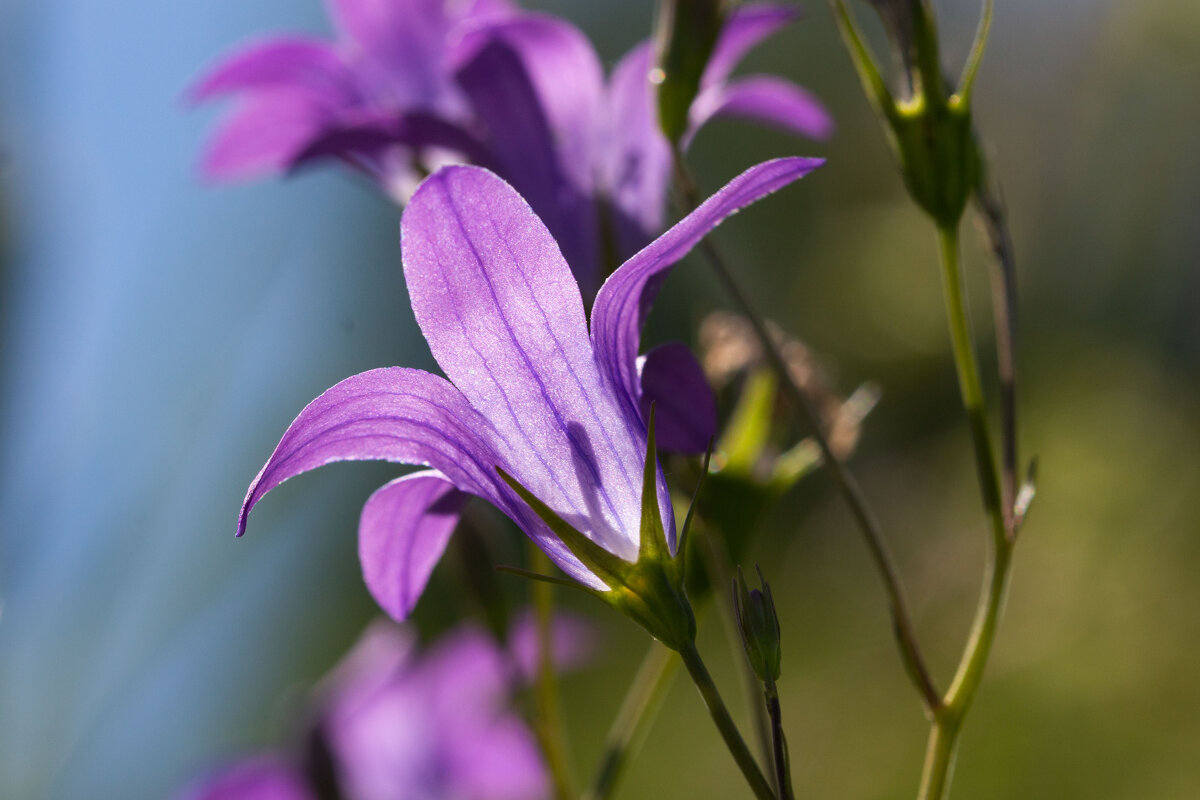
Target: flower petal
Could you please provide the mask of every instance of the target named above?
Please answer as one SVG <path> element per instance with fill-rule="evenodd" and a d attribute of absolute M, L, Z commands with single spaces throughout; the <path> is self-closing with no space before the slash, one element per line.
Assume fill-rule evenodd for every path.
<path fill-rule="evenodd" d="M 657 444 L 660 449 L 689 454 L 705 453 L 717 430 L 717 412 L 716 399 L 703 370 L 688 346 L 678 341 L 658 346 L 641 358 L 641 392 L 640 407 L 644 418 L 648 419 L 652 402 L 655 407 Z"/>
<path fill-rule="evenodd" d="M 357 69 L 371 84 L 383 89 L 401 105 L 435 107 L 444 89 L 445 46 L 451 23 L 447 17 L 444 0 L 328 0 L 329 12 L 343 38 L 356 45 L 357 50 L 349 55 Z"/>
<path fill-rule="evenodd" d="M 743 207 L 804 176 L 823 163 L 822 159 L 794 157 L 778 159 L 758 164 L 739 175 L 651 244 L 628 260 L 605 282 L 597 296 L 592 312 L 591 331 L 597 358 L 613 386 L 624 395 L 629 414 L 640 415 L 640 382 L 637 366 L 637 356 L 641 329 L 654 299 L 670 268 L 726 217 Z"/>
<path fill-rule="evenodd" d="M 643 43 L 628 53 L 615 67 L 610 80 L 608 98 L 609 122 L 600 165 L 603 183 L 611 207 L 619 261 L 623 260 L 644 247 L 663 227 L 664 210 L 670 175 L 670 150 L 668 142 L 659 130 L 649 76 L 652 54 L 649 43 Z"/>
<path fill-rule="evenodd" d="M 180 796 L 180 800 L 315 800 L 315 795 L 309 787 L 301 769 L 279 754 L 269 753 L 249 757 L 230 764 L 203 777 L 186 789 Z"/>
<path fill-rule="evenodd" d="M 491 155 L 480 141 L 458 124 L 424 112 L 403 113 L 383 112 L 362 116 L 358 119 L 328 130 L 312 140 L 305 150 L 295 156 L 290 165 L 294 168 L 318 160 L 331 157 L 344 159 L 355 165 L 378 166 L 387 161 L 387 153 L 398 146 L 418 150 L 433 148 L 452 152 L 477 163 L 486 163 Z"/>
<path fill-rule="evenodd" d="M 324 114 L 309 98 L 299 94 L 292 93 L 252 98 L 246 102 L 227 119 L 207 143 L 201 162 L 201 171 L 206 177 L 217 180 L 235 180 L 288 169 L 296 156 L 323 133 Z"/>
<path fill-rule="evenodd" d="M 505 470 L 576 528 L 616 556 L 634 561 L 640 537 L 641 464 L 644 457 L 645 433 L 640 420 L 628 417 L 596 366 L 578 288 L 550 232 L 512 187 L 490 172 L 476 167 L 445 167 L 424 182 L 406 208 L 401 222 L 404 268 L 414 314 L 438 363 L 471 403 L 492 424 L 504 446 Z M 525 529 L 543 545 L 561 543 L 542 526 Z M 525 507 L 514 493 L 508 493 L 512 507 Z M 668 501 L 663 516 L 671 521 Z"/>
<path fill-rule="evenodd" d="M 797 18 L 800 12 L 796 7 L 771 3 L 759 3 L 740 6 L 730 17 L 721 31 L 701 81 L 701 87 L 707 87 L 724 81 L 747 53 L 762 41 Z"/>
<path fill-rule="evenodd" d="M 742 117 L 770 124 L 799 135 L 822 140 L 832 135 L 834 128 L 833 118 L 819 100 L 809 92 L 789 81 L 777 77 L 761 75 L 743 78 L 709 87 L 698 96 L 690 110 L 689 140 L 708 120 L 718 116 Z"/>
<path fill-rule="evenodd" d="M 577 186 L 590 187 L 592 183 L 593 152 L 604 89 L 603 68 L 588 38 L 577 28 L 563 20 L 544 14 L 527 14 L 489 26 L 469 35 L 468 40 L 478 38 L 506 44 L 521 60 L 555 137 L 561 163 Z"/>
<path fill-rule="evenodd" d="M 487 141 L 494 154 L 495 166 L 537 212 L 557 240 L 584 290 L 591 296 L 598 283 L 599 236 L 593 173 L 596 129 L 603 84 L 602 70 L 588 40 L 576 29 L 563 21 L 540 15 L 531 15 L 476 30 L 466 38 L 475 51 L 458 72 L 458 81 L 488 132 Z"/>
<path fill-rule="evenodd" d="M 438 470 L 460 490 L 497 502 L 499 496 L 494 467 L 498 460 L 490 438 L 493 434 L 487 421 L 473 410 L 461 393 L 444 379 L 420 370 L 393 367 L 365 372 L 342 381 L 311 402 L 291 424 L 268 461 L 250 486 L 238 520 L 237 535 L 244 533 L 248 512 L 265 494 L 289 478 L 325 464 L 341 461 L 382 460 L 396 463 L 428 465 Z"/>
<path fill-rule="evenodd" d="M 194 102 L 204 101 L 223 94 L 250 90 L 283 89 L 290 91 L 304 91 L 336 101 L 345 100 L 353 94 L 353 78 L 338 54 L 325 42 L 311 37 L 289 36 L 268 39 L 245 46 L 224 59 L 188 90 L 188 98 Z"/>
<path fill-rule="evenodd" d="M 392 481 L 373 493 L 363 508 L 359 528 L 359 554 L 367 587 L 378 604 L 396 621 L 403 621 L 413 609 L 458 522 L 461 509 L 467 497 L 439 472 L 430 470 L 414 473 Z"/>

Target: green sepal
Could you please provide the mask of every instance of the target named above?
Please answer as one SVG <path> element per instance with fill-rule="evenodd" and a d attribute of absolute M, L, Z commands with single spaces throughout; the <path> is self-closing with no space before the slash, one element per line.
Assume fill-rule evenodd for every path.
<path fill-rule="evenodd" d="M 671 558 L 658 504 L 657 481 L 657 457 L 652 413 L 647 445 L 642 503 L 642 530 L 638 561 L 630 563 L 609 552 L 574 528 L 518 481 L 498 466 L 497 471 L 505 481 L 551 529 L 577 558 L 609 588 L 604 591 L 588 591 L 635 621 L 665 645 L 678 651 L 694 643 L 696 628 L 694 614 L 684 586 L 683 562 L 681 557 Z M 544 581 L 548 576 L 510 569 L 514 573 Z"/>
<path fill-rule="evenodd" d="M 709 472 L 714 443 L 711 437 L 703 461 L 700 473 L 679 534 L 676 549 L 676 560 L 680 571 L 686 578 L 688 566 L 687 556 L 689 543 L 689 537 L 698 499 L 703 488 Z"/>
<path fill-rule="evenodd" d="M 647 446 L 644 460 L 639 549 L 639 560 L 661 560 L 670 558 L 669 547 L 659 505 L 657 487 L 658 463 L 656 442 L 655 423 L 656 411 L 655 404 L 651 402 L 647 434 Z"/>
<path fill-rule="evenodd" d="M 557 577 L 506 565 L 495 565 L 494 570 L 535 581 L 579 590 L 591 594 L 597 594 L 596 591 L 577 582 L 566 578 Z"/>
<path fill-rule="evenodd" d="M 620 582 L 620 576 L 630 568 L 631 564 L 606 550 L 588 538 L 565 521 L 555 512 L 502 468 L 497 465 L 496 470 L 509 486 L 514 490 L 563 542 L 584 565 L 598 577 L 610 586 Z"/>

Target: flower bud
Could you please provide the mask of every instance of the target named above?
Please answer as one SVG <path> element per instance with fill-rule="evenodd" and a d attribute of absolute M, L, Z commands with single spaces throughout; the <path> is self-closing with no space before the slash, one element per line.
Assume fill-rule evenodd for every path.
<path fill-rule="evenodd" d="M 749 662 L 756 676 L 765 684 L 772 687 L 779 677 L 781 665 L 780 627 L 771 591 L 760 570 L 756 565 L 761 589 L 748 589 L 740 566 L 733 581 L 733 599 L 736 618 Z"/>
<path fill-rule="evenodd" d="M 651 80 L 657 83 L 657 106 L 660 126 L 669 140 L 678 143 L 687 130 L 690 106 L 700 90 L 700 82 L 727 14 L 730 0 L 661 0 L 655 32 L 656 69 Z"/>

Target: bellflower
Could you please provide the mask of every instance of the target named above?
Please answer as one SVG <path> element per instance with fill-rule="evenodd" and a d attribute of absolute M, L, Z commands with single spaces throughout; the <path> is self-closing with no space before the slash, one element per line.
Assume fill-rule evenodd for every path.
<path fill-rule="evenodd" d="M 303 753 L 271 752 L 249 756 L 204 776 L 181 796 L 186 800 L 309 800 L 328 795 L 319 788 L 336 786 L 337 796 L 350 800 L 444 800 L 539 800 L 548 796 L 549 781 L 535 738 L 523 719 L 510 706 L 513 691 L 528 683 L 534 669 L 532 618 L 516 623 L 508 649 L 501 648 L 489 634 L 470 626 L 455 630 L 422 651 L 409 631 L 384 622 L 374 623 L 315 693 L 310 712 L 314 720 Z M 557 617 L 552 628 L 555 664 L 561 669 L 576 666 L 587 656 L 586 632 L 580 622 L 568 617 Z"/>
<path fill-rule="evenodd" d="M 395 367 L 359 373 L 328 390 L 302 410 L 249 488 L 238 522 L 238 535 L 244 531 L 248 513 L 265 494 L 288 478 L 334 461 L 379 460 L 428 467 L 386 484 L 368 499 L 359 524 L 360 555 L 368 588 L 387 613 L 400 620 L 411 611 L 455 526 L 462 503 L 469 495 L 485 499 L 506 514 L 575 582 L 598 593 L 608 592 L 619 565 L 634 565 L 650 542 L 643 538 L 644 520 L 661 532 L 661 550 L 675 554 L 675 526 L 667 485 L 649 447 L 638 355 L 640 330 L 656 293 L 671 267 L 727 215 L 812 171 L 820 160 L 791 158 L 762 163 L 743 173 L 615 271 L 596 296 L 589 328 L 579 287 L 548 228 L 514 189 L 492 173 L 477 167 L 445 167 L 421 184 L 402 216 L 401 239 L 404 270 L 415 318 L 447 379 L 420 370 Z M 673 407 L 687 408 L 696 386 L 686 378 L 664 387 L 670 396 L 659 409 L 664 427 Z"/>
<path fill-rule="evenodd" d="M 619 61 L 607 83 L 597 54 L 585 35 L 565 20 L 543 14 L 526 14 L 483 26 L 468 35 L 471 53 L 457 76 L 485 130 L 493 167 L 524 196 L 554 234 L 588 297 L 606 271 L 641 248 L 662 230 L 671 168 L 671 147 L 659 126 L 655 109 L 653 48 L 649 41 L 641 43 Z M 722 27 L 690 111 L 685 146 L 710 119 L 726 116 L 747 118 L 818 140 L 832 134 L 832 119 L 817 99 L 791 82 L 772 76 L 729 77 L 752 47 L 794 20 L 798 12 L 790 6 L 753 3 L 735 10 Z"/>
<path fill-rule="evenodd" d="M 208 144 L 202 163 L 204 173 L 215 179 L 233 179 L 289 169 L 308 159 L 333 156 L 369 175 L 401 202 L 415 185 L 416 167 L 427 166 L 429 152 L 449 151 L 466 158 L 480 158 L 480 144 L 462 127 L 470 112 L 453 76 L 462 52 L 463 33 L 474 26 L 514 14 L 506 0 L 326 0 L 338 35 L 334 42 L 303 35 L 275 36 L 244 46 L 222 60 L 190 89 L 194 102 L 234 94 L 239 104 Z"/>
<path fill-rule="evenodd" d="M 194 782 L 179 795 L 179 800 L 317 800 L 317 795 L 310 787 L 302 768 L 281 753 L 263 753 L 248 757 L 226 765 L 203 776 Z"/>

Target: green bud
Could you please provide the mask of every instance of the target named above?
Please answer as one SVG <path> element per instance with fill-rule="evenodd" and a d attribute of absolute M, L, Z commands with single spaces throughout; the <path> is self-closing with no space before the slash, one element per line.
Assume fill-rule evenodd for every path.
<path fill-rule="evenodd" d="M 916 203 L 942 228 L 956 227 L 970 198 L 982 182 L 983 165 L 971 119 L 971 95 L 975 76 L 987 42 L 992 13 L 992 0 L 986 0 L 978 32 L 957 87 L 943 73 L 936 17 L 930 0 L 867 0 L 879 13 L 887 29 L 907 94 L 898 102 L 888 90 L 842 0 L 834 0 L 839 23 L 869 98 L 883 121 L 908 191 Z"/>
<path fill-rule="evenodd" d="M 727 14 L 730 0 L 661 0 L 655 34 L 656 68 L 650 79 L 657 84 L 657 105 L 660 126 L 671 143 L 679 143 L 687 130 L 690 106 L 698 93 L 702 75 L 707 65 Z"/>
<path fill-rule="evenodd" d="M 740 566 L 732 583 L 732 590 L 735 614 L 748 660 L 756 676 L 765 684 L 772 687 L 780 676 L 781 662 L 780 627 L 770 588 L 764 578 L 760 569 L 756 566 L 761 589 L 748 589 Z"/>

